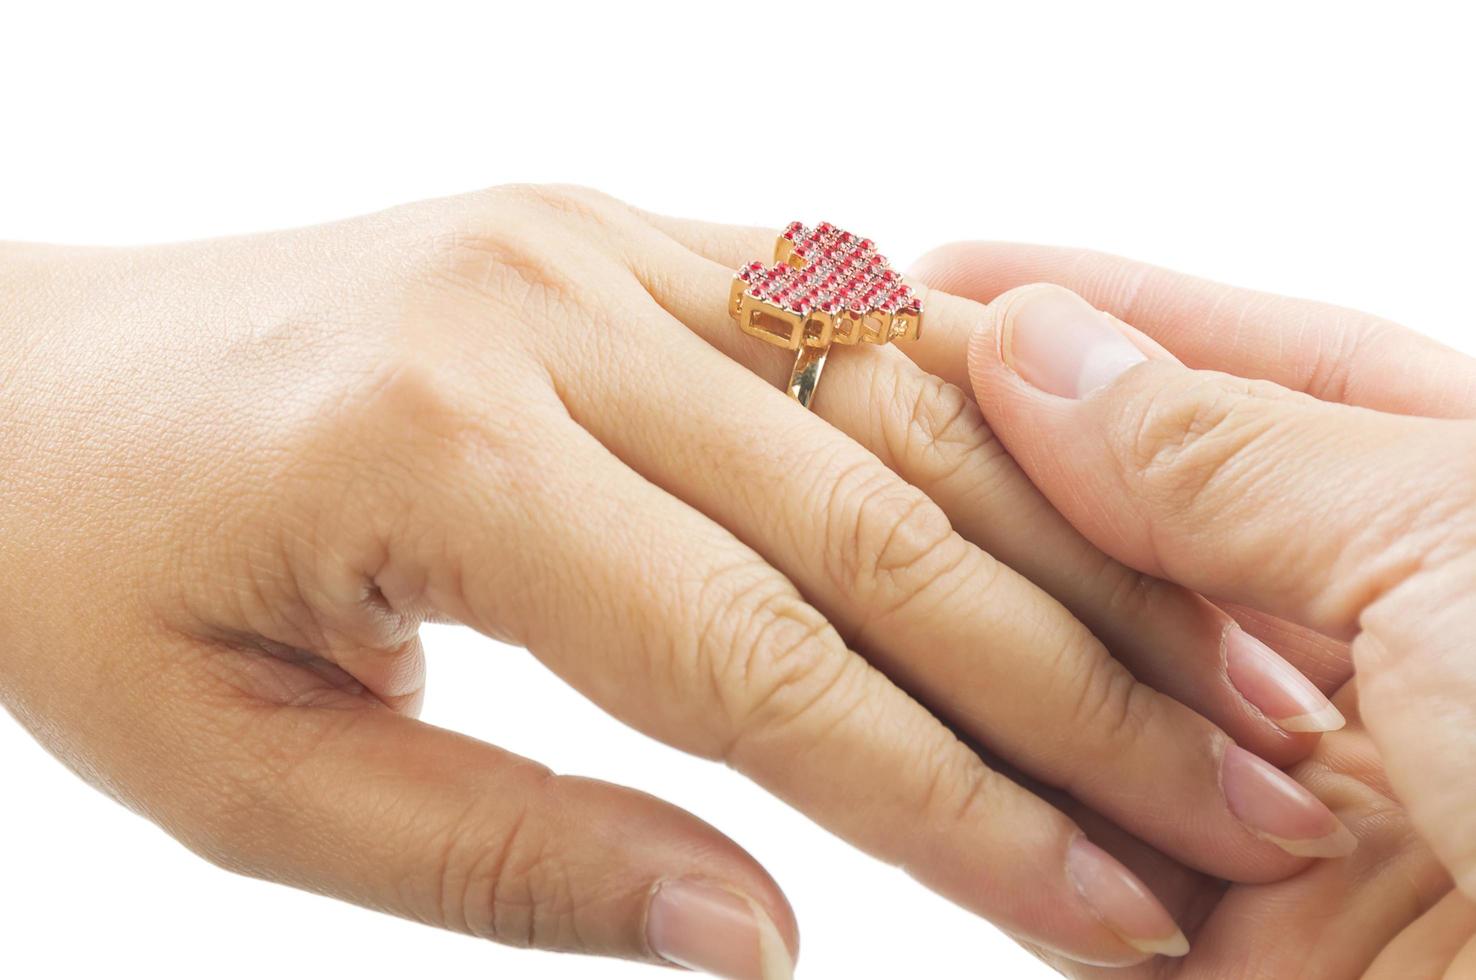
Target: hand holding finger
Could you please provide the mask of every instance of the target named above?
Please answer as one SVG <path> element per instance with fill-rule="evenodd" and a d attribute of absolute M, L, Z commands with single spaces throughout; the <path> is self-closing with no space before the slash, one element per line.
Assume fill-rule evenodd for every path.
<path fill-rule="evenodd" d="M 1280 616 L 1336 637 L 1352 638 L 1363 711 L 1401 799 L 1465 888 L 1476 887 L 1476 835 L 1465 818 L 1476 717 L 1476 675 L 1458 651 L 1468 610 L 1476 532 L 1468 461 L 1476 456 L 1476 434 L 1468 422 L 1399 416 L 1324 402 L 1270 384 L 1192 370 L 1149 353 L 1133 330 L 1058 287 L 1035 286 L 1009 292 L 991 305 L 991 318 L 970 343 L 970 368 L 980 405 L 1035 482 L 1091 540 L 1130 565 L 1212 595 Z"/>

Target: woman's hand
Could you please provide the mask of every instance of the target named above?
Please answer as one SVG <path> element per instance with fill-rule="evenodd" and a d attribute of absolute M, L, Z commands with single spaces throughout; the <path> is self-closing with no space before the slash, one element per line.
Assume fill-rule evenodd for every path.
<path fill-rule="evenodd" d="M 733 265 L 770 249 L 772 235 L 657 219 L 583 189 L 510 187 L 306 231 L 129 251 L 18 246 L 0 249 L 5 341 L 0 350 L 0 582 L 13 600 L 0 615 L 0 695 L 24 723 L 76 770 L 219 864 L 500 941 L 678 962 L 741 978 L 788 973 L 796 926 L 778 887 L 744 851 L 695 817 L 630 789 L 553 775 L 523 758 L 413 720 L 425 678 L 417 624 L 441 616 L 522 645 L 615 715 L 679 748 L 730 763 L 848 839 L 1022 936 L 1093 962 L 1128 963 L 1182 944 L 1174 924 L 1144 887 L 1056 809 L 982 761 L 976 745 L 1028 780 L 1061 790 L 1191 866 L 1238 881 L 1276 880 L 1351 843 L 1327 809 L 1225 736 L 1283 764 L 1303 757 L 1337 717 L 1315 690 L 1213 605 L 1105 559 L 1048 506 L 995 444 L 970 400 L 888 348 L 837 353 L 811 415 L 773 387 L 789 370 L 778 351 L 739 335 L 724 310 Z M 955 337 L 984 312 L 972 303 L 936 296 L 928 329 Z"/>
<path fill-rule="evenodd" d="M 1324 675 L 1332 686 L 1352 677 L 1371 745 L 1351 734 L 1327 739 L 1299 772 L 1361 838 L 1355 856 L 1265 888 L 1233 888 L 1201 927 L 1208 938 L 1183 963 L 1193 975 L 1355 975 L 1381 954 L 1374 976 L 1434 976 L 1453 961 L 1476 966 L 1476 947 L 1462 948 L 1476 929 L 1476 687 L 1476 420 L 1476 362 L 1389 323 L 1332 307 L 1235 290 L 1107 256 L 1056 249 L 981 244 L 948 246 L 924 259 L 920 272 L 932 285 L 993 303 L 981 329 L 938 339 L 935 356 L 968 363 L 974 392 L 996 433 L 1047 496 L 1096 544 L 1131 566 L 1251 610 L 1256 622 L 1298 647 L 1350 643 L 1344 676 Z M 1161 897 L 1179 887 L 1145 869 Z M 1192 888 L 1193 899 L 1169 904 L 1180 915 L 1205 899 Z"/>

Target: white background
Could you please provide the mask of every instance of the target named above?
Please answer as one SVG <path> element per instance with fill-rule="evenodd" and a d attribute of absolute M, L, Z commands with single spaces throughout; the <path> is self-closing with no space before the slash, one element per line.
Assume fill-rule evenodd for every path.
<path fill-rule="evenodd" d="M 120 244 L 226 234 L 316 222 L 511 180 L 587 182 L 655 210 L 751 223 L 828 218 L 875 235 L 902 266 L 934 243 L 963 236 L 1093 245 L 1234 282 L 1369 308 L 1476 351 L 1469 301 L 1475 216 L 1471 30 L 1406 4 L 980 4 L 911 2 L 884 5 L 643 3 L 370 6 L 254 3 L 228 11 L 207 3 L 159 9 L 32 4 L 0 11 L 0 238 Z M 657 975 L 647 967 L 503 949 L 216 871 L 74 779 L 0 714 L 0 974 L 17 978 L 113 975 L 123 967 L 162 977 L 396 977 L 628 978 Z M 431 683 L 425 716 L 570 771 L 632 784 L 682 804 L 726 831 L 766 864 L 792 897 L 804 935 L 801 977 L 1035 977 L 1051 975 L 993 930 L 820 831 L 734 774 L 675 753 L 621 728 L 549 676 L 525 654 L 455 629 L 430 629 Z"/>

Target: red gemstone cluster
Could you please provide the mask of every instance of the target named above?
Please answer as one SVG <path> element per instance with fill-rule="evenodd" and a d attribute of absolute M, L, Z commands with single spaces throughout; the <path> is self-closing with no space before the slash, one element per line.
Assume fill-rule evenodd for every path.
<path fill-rule="evenodd" d="M 760 262 L 752 262 L 737 273 L 747 295 L 792 314 L 806 315 L 816 310 L 831 315 L 846 312 L 858 317 L 873 311 L 919 317 L 922 303 L 876 249 L 872 241 L 823 222 L 812 229 L 794 221 L 781 234 L 774 264 L 766 267 Z"/>

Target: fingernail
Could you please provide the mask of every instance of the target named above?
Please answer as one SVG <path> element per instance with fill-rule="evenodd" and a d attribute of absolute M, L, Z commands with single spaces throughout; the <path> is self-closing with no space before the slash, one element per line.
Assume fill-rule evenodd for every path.
<path fill-rule="evenodd" d="M 1073 293 L 1060 287 L 1040 286 L 1026 289 L 1011 300 L 1001 314 L 999 337 L 1001 359 L 1028 383 L 1046 392 L 1068 398 L 1079 398 L 1112 381 L 1125 371 L 1148 358 L 1115 326 L 1110 317 Z"/>
<path fill-rule="evenodd" d="M 1176 957 L 1185 955 L 1190 950 L 1187 940 L 1170 915 L 1135 875 L 1109 854 L 1082 836 L 1076 836 L 1067 852 L 1066 870 L 1079 895 L 1092 909 L 1100 921 L 1128 945 L 1141 952 Z"/>
<path fill-rule="evenodd" d="M 1357 845 L 1354 836 L 1320 800 L 1284 773 L 1246 750 L 1230 744 L 1225 750 L 1221 773 L 1222 788 L 1231 812 L 1256 835 L 1299 857 L 1342 857 L 1352 852 Z"/>
<path fill-rule="evenodd" d="M 1227 674 L 1232 684 L 1251 705 L 1285 731 L 1303 733 L 1336 731 L 1345 725 L 1345 718 L 1324 694 L 1294 667 L 1269 647 L 1239 627 L 1229 626 L 1223 638 Z"/>
<path fill-rule="evenodd" d="M 672 964 L 731 980 L 791 980 L 794 969 L 792 955 L 770 919 L 755 901 L 740 893 L 712 883 L 690 879 L 678 879 L 660 883 L 651 897 L 645 930 L 651 950 Z"/>

